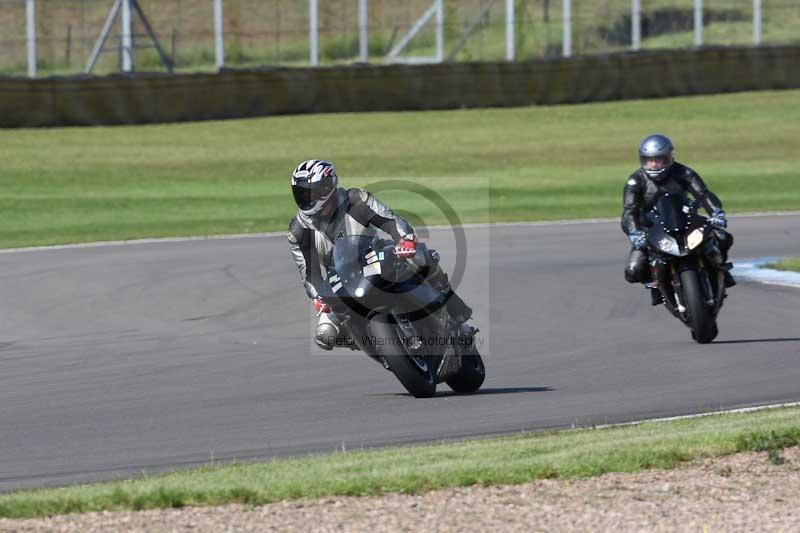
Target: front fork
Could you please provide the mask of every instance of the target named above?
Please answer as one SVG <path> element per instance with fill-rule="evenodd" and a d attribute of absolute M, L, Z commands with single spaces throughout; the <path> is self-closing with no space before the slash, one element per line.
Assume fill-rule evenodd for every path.
<path fill-rule="evenodd" d="M 681 281 L 679 272 L 674 263 L 670 265 L 673 293 L 677 309 L 679 313 L 684 314 L 686 313 L 686 308 L 680 298 L 680 295 L 683 294 Z"/>
<path fill-rule="evenodd" d="M 653 285 L 649 288 L 658 288 L 662 294 L 665 303 L 672 313 L 675 309 L 680 313 L 685 313 L 685 307 L 680 299 L 681 287 L 680 278 L 674 264 L 668 263 L 658 258 L 655 258 L 650 260 L 651 276 L 653 280 Z"/>
<path fill-rule="evenodd" d="M 668 263 L 658 258 L 651 260 L 651 274 L 655 285 L 661 292 L 668 309 L 679 318 L 686 313 L 685 302 L 682 301 L 681 296 L 683 294 L 680 276 L 679 265 L 675 263 Z"/>
<path fill-rule="evenodd" d="M 673 314 L 685 315 L 687 309 L 681 295 L 683 294 L 680 273 L 686 265 L 679 263 L 667 263 L 659 259 L 653 259 L 651 263 L 651 274 L 655 284 L 659 289 Z M 713 266 L 707 265 L 703 256 L 698 256 L 696 264 L 691 265 L 696 268 L 706 297 L 705 304 L 709 307 L 715 307 L 717 303 L 713 286 L 708 271 L 712 270 L 718 272 Z"/>

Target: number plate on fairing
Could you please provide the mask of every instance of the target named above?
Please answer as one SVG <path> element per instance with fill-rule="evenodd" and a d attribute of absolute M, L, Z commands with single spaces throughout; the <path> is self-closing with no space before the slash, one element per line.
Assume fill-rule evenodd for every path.
<path fill-rule="evenodd" d="M 370 264 L 363 267 L 362 271 L 363 277 L 367 277 L 381 274 L 381 262 L 375 262 Z"/>

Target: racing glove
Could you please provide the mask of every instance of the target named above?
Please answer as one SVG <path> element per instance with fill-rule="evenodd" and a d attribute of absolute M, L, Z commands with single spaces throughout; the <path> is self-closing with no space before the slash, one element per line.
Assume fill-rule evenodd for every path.
<path fill-rule="evenodd" d="M 325 313 L 330 313 L 331 309 L 322 299 L 319 295 L 318 297 L 314 299 L 314 307 L 318 315 Z"/>
<path fill-rule="evenodd" d="M 413 257 L 416 253 L 416 249 L 418 241 L 417 237 L 412 234 L 408 234 L 397 243 L 395 247 L 395 257 L 402 259 Z"/>
<path fill-rule="evenodd" d="M 646 247 L 647 241 L 646 236 L 644 232 L 640 230 L 634 230 L 629 233 L 628 237 L 630 241 L 634 248 L 638 250 L 642 250 Z"/>
<path fill-rule="evenodd" d="M 727 220 L 726 213 L 722 210 L 718 210 L 712 214 L 712 215 L 709 219 L 709 224 L 713 227 L 719 229 L 723 229 L 727 227 Z"/>

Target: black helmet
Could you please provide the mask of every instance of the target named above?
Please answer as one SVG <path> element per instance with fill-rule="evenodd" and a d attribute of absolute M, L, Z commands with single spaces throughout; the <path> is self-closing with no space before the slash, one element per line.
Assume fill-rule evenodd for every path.
<path fill-rule="evenodd" d="M 338 178 L 333 164 L 328 161 L 312 159 L 300 163 L 295 169 L 292 174 L 291 180 L 293 196 L 296 204 L 302 213 L 310 216 L 318 213 L 336 196 L 334 193 L 338 185 Z"/>
<path fill-rule="evenodd" d="M 647 137 L 642 141 L 639 147 L 639 154 L 640 164 L 643 171 L 649 177 L 657 180 L 665 177 L 669 169 L 674 162 L 674 147 L 672 142 L 668 137 L 659 134 L 655 134 Z"/>

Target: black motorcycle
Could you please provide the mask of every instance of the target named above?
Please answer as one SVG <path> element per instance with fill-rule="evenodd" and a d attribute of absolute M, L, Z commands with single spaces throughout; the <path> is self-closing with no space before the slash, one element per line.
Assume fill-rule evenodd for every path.
<path fill-rule="evenodd" d="M 718 334 L 717 317 L 726 296 L 723 272 L 717 269 L 709 258 L 720 253 L 717 240 L 707 218 L 697 213 L 702 203 L 698 201 L 691 202 L 683 195 L 666 193 L 658 197 L 645 217 L 648 222 L 647 236 L 651 273 L 653 281 L 648 287 L 660 289 L 665 307 L 677 318 L 690 328 L 693 339 L 701 344 L 710 343 Z"/>
<path fill-rule="evenodd" d="M 396 258 L 392 241 L 365 236 L 341 236 L 334 244 L 332 262 L 320 294 L 341 322 L 339 341 L 353 349 L 359 349 L 394 373 L 404 387 L 416 398 L 434 396 L 438 383 L 446 382 L 455 393 L 471 393 L 477 391 L 485 379 L 485 368 L 475 340 L 476 329 L 456 322 L 449 311 L 449 296 L 458 297 L 453 293 L 446 295 L 432 287 L 427 277 L 433 261 L 438 261 L 438 255 L 420 242 L 415 256 L 408 259 Z"/>

